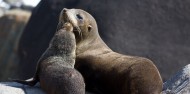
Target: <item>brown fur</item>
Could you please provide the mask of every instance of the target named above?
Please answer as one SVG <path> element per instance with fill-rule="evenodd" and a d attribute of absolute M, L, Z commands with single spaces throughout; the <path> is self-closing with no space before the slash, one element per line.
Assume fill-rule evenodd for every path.
<path fill-rule="evenodd" d="M 88 13 L 82 10 L 78 9 L 64 9 L 67 11 L 66 14 L 61 17 L 62 21 L 65 16 L 71 16 L 67 18 L 72 22 L 72 20 L 75 27 L 76 28 L 80 28 L 80 33 L 76 32 L 77 31 L 75 28 L 75 33 L 77 44 L 76 55 L 77 53 L 76 60 L 76 66 L 75 66 L 82 74 L 85 80 L 86 86 L 88 90 L 97 92 L 105 94 L 160 94 L 162 90 L 162 85 L 163 83 L 160 75 L 158 70 L 154 64 L 149 60 L 145 58 L 133 56 L 124 55 L 117 53 L 113 51 L 103 42 L 98 33 L 98 30 L 96 22 L 94 18 Z"/>

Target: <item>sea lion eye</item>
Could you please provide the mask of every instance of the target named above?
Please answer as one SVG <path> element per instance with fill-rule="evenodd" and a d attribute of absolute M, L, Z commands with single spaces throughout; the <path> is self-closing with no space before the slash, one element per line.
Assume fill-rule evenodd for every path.
<path fill-rule="evenodd" d="M 81 20 L 83 19 L 81 15 L 79 14 L 77 14 L 76 17 Z"/>
<path fill-rule="evenodd" d="M 92 29 L 92 26 L 90 24 L 88 27 L 88 28 L 89 33 Z"/>

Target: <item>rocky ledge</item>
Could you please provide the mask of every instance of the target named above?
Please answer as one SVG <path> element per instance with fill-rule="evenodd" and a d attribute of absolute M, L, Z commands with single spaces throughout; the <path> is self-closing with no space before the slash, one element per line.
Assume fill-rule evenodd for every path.
<path fill-rule="evenodd" d="M 163 92 L 161 93 L 166 94 L 190 94 L 190 64 L 186 66 L 179 71 L 173 76 L 163 84 Z M 28 86 L 13 82 L 1 82 L 0 85 L 0 94 L 45 94 L 40 88 L 39 83 L 33 87 Z M 88 92 L 87 92 L 86 94 L 93 94 Z"/>
<path fill-rule="evenodd" d="M 0 85 L 0 94 L 47 94 L 45 93 L 44 92 L 44 91 L 40 89 L 40 87 L 39 83 L 37 84 L 33 87 L 21 84 L 14 82 L 1 82 Z M 86 92 L 86 94 L 94 94 L 92 93 Z"/>

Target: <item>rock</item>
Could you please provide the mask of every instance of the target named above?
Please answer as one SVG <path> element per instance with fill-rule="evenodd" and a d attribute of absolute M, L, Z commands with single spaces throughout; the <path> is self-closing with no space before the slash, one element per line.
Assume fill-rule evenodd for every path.
<path fill-rule="evenodd" d="M 18 44 L 19 40 L 25 26 L 28 21 L 29 18 L 31 14 L 30 12 L 21 10 L 19 9 L 8 10 L 1 18 L 0 16 L 0 81 L 6 81 L 7 79 L 7 78 L 11 77 L 13 78 L 18 77 L 18 69 L 20 68 L 18 54 L 17 55 Z"/>
<path fill-rule="evenodd" d="M 19 6 L 17 7 L 21 6 L 21 5 L 23 1 L 21 0 L 3 0 L 4 2 L 12 6 Z"/>
<path fill-rule="evenodd" d="M 6 11 L 2 8 L 0 8 L 0 16 L 1 18 L 4 14 L 4 11 Z"/>
<path fill-rule="evenodd" d="M 4 11 L 10 8 L 10 5 L 5 2 L 1 0 L 0 1 L 0 9 L 3 9 Z"/>
<path fill-rule="evenodd" d="M 190 26 L 190 2 L 187 0 L 150 0 L 122 0 L 124 1 L 116 0 L 90 0 L 86 1 L 82 0 L 42 0 L 34 10 L 31 18 L 23 33 L 19 46 L 19 54 L 21 61 L 20 65 L 21 65 L 23 70 L 21 70 L 22 74 L 20 74 L 20 78 L 27 78 L 31 77 L 34 73 L 37 61 L 41 55 L 45 50 L 48 46 L 48 44 L 54 33 L 55 32 L 59 13 L 63 7 L 70 8 L 78 8 L 83 9 L 87 11 L 94 16 L 97 21 L 99 28 L 99 32 L 104 41 L 115 51 L 120 53 L 125 54 L 140 56 L 149 58 L 154 61 L 159 70 L 164 81 L 170 77 L 174 72 L 178 70 L 182 67 L 188 64 L 190 60 L 189 55 L 190 57 Z"/>
<path fill-rule="evenodd" d="M 184 68 L 177 72 L 177 73 L 164 83 L 163 88 L 163 94 L 190 94 L 190 64 L 184 67 Z"/>
<path fill-rule="evenodd" d="M 39 85 L 39 83 L 37 84 L 33 87 L 25 85 L 20 84 L 15 82 L 1 82 L 0 85 L 0 94 L 45 94 L 43 90 L 42 91 Z M 86 92 L 85 94 L 94 94 L 92 93 Z"/>
<path fill-rule="evenodd" d="M 45 94 L 40 88 L 38 83 L 36 86 L 32 87 L 25 85 L 20 84 L 13 82 L 4 82 L 0 83 L 0 94 Z"/>

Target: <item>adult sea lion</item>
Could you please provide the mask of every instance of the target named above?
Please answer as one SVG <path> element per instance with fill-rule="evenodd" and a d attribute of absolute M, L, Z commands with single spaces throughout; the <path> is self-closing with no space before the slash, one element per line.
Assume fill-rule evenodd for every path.
<path fill-rule="evenodd" d="M 39 60 L 36 72 L 33 78 L 25 81 L 26 80 L 22 80 L 12 79 L 12 81 L 32 86 L 36 84 L 39 80 L 41 88 L 48 94 L 85 94 L 85 86 L 84 81 L 82 76 L 78 71 L 74 69 L 75 59 L 76 42 L 74 33 L 73 32 L 73 27 L 71 23 L 69 23 L 69 21 L 65 23 L 64 24 L 60 21 L 58 25 L 58 30 L 51 41 L 49 46 Z"/>
<path fill-rule="evenodd" d="M 63 14 L 61 18 L 59 19 L 63 19 L 66 23 L 68 19 L 69 20 L 73 23 L 75 36 L 76 38 L 76 63 L 75 67 L 80 71 L 84 78 L 86 84 L 87 90 L 94 91 L 98 90 L 104 94 L 160 94 L 162 90 L 162 85 L 163 83 L 160 75 L 158 70 L 154 64 L 148 59 L 142 57 L 123 55 L 115 52 L 110 49 L 103 41 L 100 37 L 98 31 L 97 25 L 95 19 L 88 13 L 87 12 L 80 9 L 63 9 L 62 14 Z"/>

